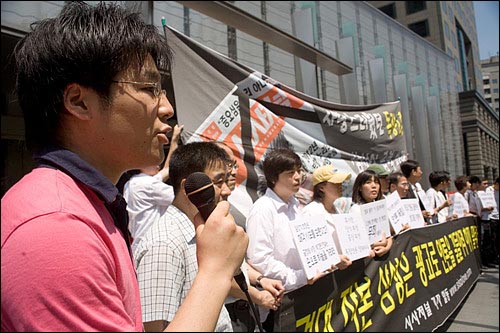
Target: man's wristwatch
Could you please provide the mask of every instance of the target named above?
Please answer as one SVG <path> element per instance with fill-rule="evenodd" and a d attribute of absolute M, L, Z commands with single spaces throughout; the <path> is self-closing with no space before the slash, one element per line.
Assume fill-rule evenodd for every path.
<path fill-rule="evenodd" d="M 256 280 L 256 286 L 260 288 L 262 288 L 262 286 L 260 282 L 264 277 L 265 279 L 265 276 L 264 275 L 260 275 Z"/>

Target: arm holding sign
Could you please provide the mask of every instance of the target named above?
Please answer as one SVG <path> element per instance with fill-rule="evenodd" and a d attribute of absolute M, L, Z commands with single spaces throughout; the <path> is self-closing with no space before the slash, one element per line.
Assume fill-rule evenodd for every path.
<path fill-rule="evenodd" d="M 356 177 L 353 187 L 352 194 L 353 205 L 350 212 L 361 211 L 360 205 L 371 203 L 383 199 L 380 182 L 379 178 L 375 172 L 369 170 L 365 170 Z M 372 250 L 374 251 L 375 255 L 379 257 L 384 255 L 390 251 L 393 243 L 392 236 L 386 237 L 387 233 L 382 230 L 381 239 L 372 243 Z"/>

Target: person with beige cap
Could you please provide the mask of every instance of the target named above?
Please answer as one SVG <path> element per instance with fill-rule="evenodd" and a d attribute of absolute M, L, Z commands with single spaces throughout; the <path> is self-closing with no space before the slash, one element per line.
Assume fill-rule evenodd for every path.
<path fill-rule="evenodd" d="M 313 191 L 313 199 L 302 211 L 304 215 L 311 216 L 324 215 L 329 225 L 335 229 L 331 216 L 333 214 L 339 213 L 335 207 L 334 203 L 338 198 L 342 197 L 342 186 L 343 182 L 352 178 L 350 173 L 339 172 L 333 165 L 324 165 L 314 170 L 312 175 Z M 346 255 L 340 255 L 341 262 L 335 265 L 340 269 L 344 269 L 353 264 Z M 338 249 L 342 249 L 335 236 L 334 240 Z"/>
<path fill-rule="evenodd" d="M 339 213 L 335 208 L 334 203 L 338 198 L 342 197 L 342 186 L 343 182 L 351 178 L 351 174 L 340 172 L 332 165 L 324 165 L 314 170 L 312 175 L 313 193 L 313 201 L 306 206 L 303 211 L 306 212 L 316 210 L 321 207 L 327 212 L 331 214 L 334 213 Z"/>

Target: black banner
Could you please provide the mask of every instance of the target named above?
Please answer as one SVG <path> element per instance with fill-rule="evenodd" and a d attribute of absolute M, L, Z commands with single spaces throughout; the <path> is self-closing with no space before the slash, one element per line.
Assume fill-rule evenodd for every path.
<path fill-rule="evenodd" d="M 454 221 L 406 231 L 395 237 L 393 245 L 389 253 L 382 258 L 368 259 L 355 261 L 352 266 L 345 270 L 335 272 L 318 281 L 314 285 L 306 286 L 285 295 L 282 305 L 275 315 L 274 331 L 324 331 L 328 332 L 351 331 L 432 331 L 441 326 L 461 303 L 475 283 L 480 273 L 479 249 L 477 229 L 473 217 L 465 217 Z"/>

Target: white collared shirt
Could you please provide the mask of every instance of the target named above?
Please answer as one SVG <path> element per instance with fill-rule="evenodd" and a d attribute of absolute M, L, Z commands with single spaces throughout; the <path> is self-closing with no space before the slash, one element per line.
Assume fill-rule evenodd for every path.
<path fill-rule="evenodd" d="M 129 230 L 133 239 L 132 245 L 132 249 L 134 249 L 149 227 L 163 215 L 171 204 L 174 198 L 174 194 L 173 187 L 163 182 L 160 173 L 153 176 L 148 175 L 144 173 L 140 173 L 131 177 L 124 187 L 124 192 L 123 196 L 127 203 L 127 209 L 129 217 Z"/>
<path fill-rule="evenodd" d="M 293 197 L 287 203 L 283 202 L 273 190 L 268 188 L 265 194 L 256 201 L 250 211 L 246 221 L 246 229 L 249 239 L 249 244 L 247 250 L 247 262 L 264 275 L 271 278 L 281 280 L 287 292 L 297 289 L 307 284 L 307 279 L 306 274 L 302 266 L 299 254 L 294 242 L 293 235 L 289 224 L 291 220 L 300 219 L 302 215 L 299 210 L 299 204 L 297 199 Z"/>
<path fill-rule="evenodd" d="M 443 203 L 447 200 L 442 192 L 431 187 L 427 190 L 426 194 L 430 201 L 432 208 L 438 208 L 443 205 Z M 433 223 L 436 223 L 436 220 L 440 223 L 446 222 L 446 219 L 449 214 L 449 210 L 448 207 L 444 207 L 444 208 L 438 211 L 438 213 L 433 215 L 432 220 L 433 218 Z"/>
<path fill-rule="evenodd" d="M 196 237 L 194 225 L 185 214 L 173 205 L 170 205 L 165 213 L 158 220 L 154 221 L 137 244 L 133 254 L 137 271 L 137 277 L 139 284 L 141 300 L 143 322 L 162 320 L 168 322 L 172 321 L 179 308 L 191 289 L 198 271 L 198 266 L 196 254 Z M 223 305 L 214 331 L 219 332 L 228 332 L 232 331 L 231 319 L 226 308 Z"/>

